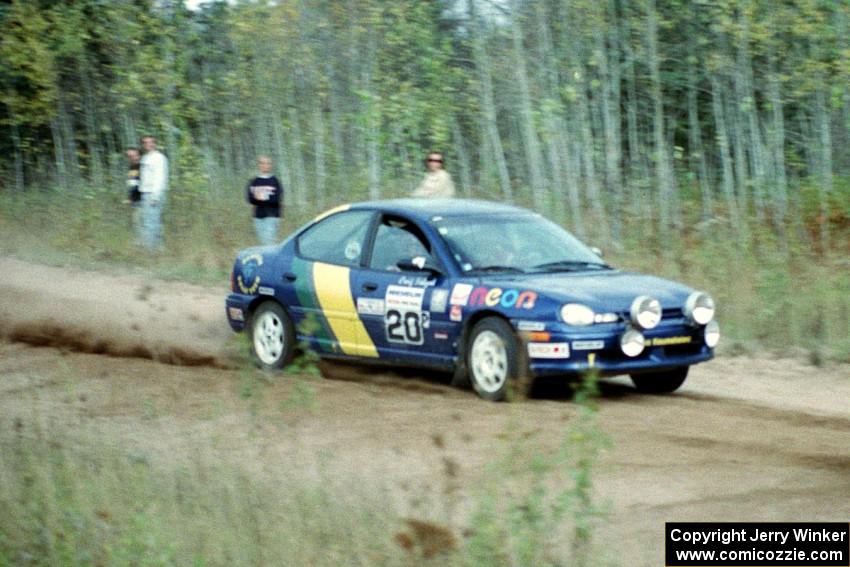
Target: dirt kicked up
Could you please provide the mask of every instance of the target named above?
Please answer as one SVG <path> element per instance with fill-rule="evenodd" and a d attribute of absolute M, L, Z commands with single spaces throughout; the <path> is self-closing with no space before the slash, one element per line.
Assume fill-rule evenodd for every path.
<path fill-rule="evenodd" d="M 561 441 L 564 426 L 578 414 L 566 386 L 550 382 L 535 390 L 538 398 L 515 404 L 493 404 L 447 386 L 447 377 L 333 365 L 326 368 L 333 379 L 311 381 L 313 397 L 310 409 L 281 410 L 293 394 L 293 380 L 283 375 L 264 388 L 262 420 L 257 418 L 258 408 L 244 399 L 246 369 L 222 313 L 225 289 L 211 289 L 129 275 L 113 276 L 0 259 L 0 428 L 48 421 L 73 430 L 98 430 L 118 446 L 163 462 L 194 452 L 199 446 L 213 446 L 254 470 L 336 477 L 355 476 L 364 485 L 385 491 L 402 517 L 436 515 L 460 531 L 485 465 L 505 448 L 505 432 L 515 428 L 554 448 Z M 661 565 L 664 521 L 848 521 L 850 511 L 850 366 L 816 368 L 795 360 L 761 356 L 723 358 L 695 367 L 682 390 L 670 396 L 639 396 L 624 379 L 603 382 L 598 416 L 601 427 L 613 441 L 594 473 L 596 497 L 608 510 L 598 538 L 622 565 Z M 453 504 L 440 512 L 417 509 L 428 499 Z"/>

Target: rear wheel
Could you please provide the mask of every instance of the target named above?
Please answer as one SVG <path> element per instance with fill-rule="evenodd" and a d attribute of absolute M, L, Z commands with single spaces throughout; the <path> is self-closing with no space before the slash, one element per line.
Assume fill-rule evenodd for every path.
<path fill-rule="evenodd" d="M 688 374 L 689 366 L 685 366 L 666 371 L 636 374 L 632 374 L 631 378 L 637 390 L 643 393 L 658 394 L 670 393 L 678 389 L 684 382 Z"/>
<path fill-rule="evenodd" d="M 291 362 L 294 353 L 295 339 L 294 326 L 282 306 L 272 301 L 268 301 L 261 304 L 252 315 L 248 329 L 252 347 L 252 354 L 258 366 L 266 370 L 279 370 Z"/>
<path fill-rule="evenodd" d="M 517 379 L 519 366 L 517 341 L 509 324 L 502 319 L 491 317 L 478 322 L 473 329 L 468 342 L 466 358 L 469 380 L 477 394 L 484 399 L 494 401 L 504 400 L 512 381 Z"/>

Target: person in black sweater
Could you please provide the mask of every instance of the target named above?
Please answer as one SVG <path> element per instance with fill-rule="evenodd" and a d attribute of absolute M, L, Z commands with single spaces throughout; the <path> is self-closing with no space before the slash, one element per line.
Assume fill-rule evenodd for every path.
<path fill-rule="evenodd" d="M 277 243 L 277 235 L 281 214 L 281 206 L 283 189 L 276 177 L 271 174 L 272 167 L 271 159 L 267 156 L 260 156 L 258 159 L 259 175 L 250 181 L 246 189 L 246 198 L 253 207 L 254 224 L 258 240 L 263 245 L 273 245 Z"/>
<path fill-rule="evenodd" d="M 138 232 L 140 223 L 140 213 L 141 209 L 140 205 L 141 195 L 139 188 L 140 182 L 140 150 L 136 147 L 128 147 L 125 152 L 127 159 L 128 166 L 126 182 L 127 196 L 125 203 L 129 204 L 131 208 L 131 229 L 136 233 Z"/>

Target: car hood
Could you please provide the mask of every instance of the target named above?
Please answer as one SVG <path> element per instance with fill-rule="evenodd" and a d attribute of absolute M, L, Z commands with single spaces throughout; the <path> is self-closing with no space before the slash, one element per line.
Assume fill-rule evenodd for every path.
<path fill-rule="evenodd" d="M 516 287 L 521 287 L 531 289 L 542 295 L 558 301 L 582 303 L 597 311 L 613 311 L 620 312 L 628 310 L 635 297 L 642 295 L 648 295 L 659 300 L 663 309 L 682 308 L 688 296 L 694 290 L 685 285 L 655 276 L 613 270 L 609 271 L 579 272 L 564 272 L 513 276 L 504 279 L 515 283 Z"/>

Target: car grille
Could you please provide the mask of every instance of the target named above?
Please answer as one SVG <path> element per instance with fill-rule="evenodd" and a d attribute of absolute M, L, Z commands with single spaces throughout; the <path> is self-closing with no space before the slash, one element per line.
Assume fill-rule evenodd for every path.
<path fill-rule="evenodd" d="M 684 316 L 682 308 L 669 308 L 665 309 L 662 309 L 662 320 L 679 319 Z M 624 322 L 627 322 L 631 320 L 631 315 L 629 311 L 619 312 L 620 319 Z"/>

